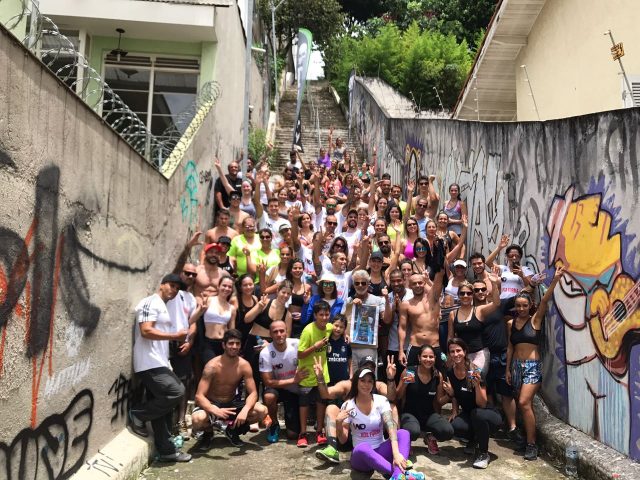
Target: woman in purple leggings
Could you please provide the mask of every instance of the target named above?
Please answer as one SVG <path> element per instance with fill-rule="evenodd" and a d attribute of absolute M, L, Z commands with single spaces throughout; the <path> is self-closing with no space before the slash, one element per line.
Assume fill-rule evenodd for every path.
<path fill-rule="evenodd" d="M 336 419 L 336 427 L 339 441 L 343 444 L 347 442 L 350 432 L 354 448 L 351 457 L 352 469 L 365 472 L 375 470 L 384 475 L 391 475 L 391 480 L 425 480 L 424 473 L 413 471 L 406 471 L 411 442 L 409 432 L 405 430 L 398 430 L 393 418 L 390 404 L 384 396 L 372 393 L 375 383 L 375 377 L 373 371 L 367 368 L 361 368 L 354 372 L 350 391 Z M 383 428 L 387 429 L 389 439 L 385 441 L 383 435 Z"/>

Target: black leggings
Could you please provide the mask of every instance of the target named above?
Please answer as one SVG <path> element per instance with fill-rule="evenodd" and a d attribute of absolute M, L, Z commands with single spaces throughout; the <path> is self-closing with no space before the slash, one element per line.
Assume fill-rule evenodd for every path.
<path fill-rule="evenodd" d="M 213 339 L 206 337 L 204 337 L 202 346 L 201 355 L 203 367 L 212 359 L 223 354 L 222 339 Z"/>
<path fill-rule="evenodd" d="M 495 432 L 502 422 L 502 417 L 497 411 L 491 408 L 474 408 L 470 413 L 462 411 L 456 417 L 452 423 L 455 434 L 464 438 L 468 438 L 470 442 L 477 443 L 480 452 L 484 453 L 488 452 L 488 444 L 490 434 Z"/>
<path fill-rule="evenodd" d="M 410 413 L 403 413 L 400 420 L 401 424 L 401 428 L 410 432 L 411 441 L 414 441 L 420 437 L 421 432 L 428 432 L 434 435 L 438 441 L 446 441 L 451 439 L 454 434 L 454 429 L 451 423 L 443 416 L 437 413 L 433 413 L 427 417 L 419 418 Z"/>

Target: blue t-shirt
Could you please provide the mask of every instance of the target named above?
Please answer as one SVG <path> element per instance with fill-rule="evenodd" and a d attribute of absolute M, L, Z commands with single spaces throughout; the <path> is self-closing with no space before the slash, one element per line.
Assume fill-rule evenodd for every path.
<path fill-rule="evenodd" d="M 351 346 L 346 342 L 344 337 L 340 337 L 337 341 L 330 337 L 327 352 L 327 358 L 330 382 L 329 385 L 334 385 L 340 381 L 349 379 L 349 363 L 352 356 Z"/>

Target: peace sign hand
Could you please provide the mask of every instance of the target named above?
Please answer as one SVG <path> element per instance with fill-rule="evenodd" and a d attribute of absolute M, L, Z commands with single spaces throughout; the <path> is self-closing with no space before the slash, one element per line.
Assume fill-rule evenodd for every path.
<path fill-rule="evenodd" d="M 313 365 L 313 370 L 316 376 L 317 380 L 322 381 L 324 380 L 324 370 L 322 362 L 320 356 L 314 356 L 313 359 L 314 364 Z"/>
<path fill-rule="evenodd" d="M 388 355 L 387 358 L 387 366 L 386 370 L 387 378 L 388 379 L 390 380 L 395 379 L 396 372 L 396 368 L 394 355 Z"/>

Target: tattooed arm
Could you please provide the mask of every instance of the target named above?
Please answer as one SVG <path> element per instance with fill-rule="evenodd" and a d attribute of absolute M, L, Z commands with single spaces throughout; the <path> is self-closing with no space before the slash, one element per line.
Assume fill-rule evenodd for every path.
<path fill-rule="evenodd" d="M 393 418 L 391 410 L 386 410 L 382 415 L 383 421 L 387 430 L 390 442 L 392 447 L 393 457 L 393 464 L 398 466 L 404 471 L 406 468 L 406 460 L 399 451 L 397 435 L 397 427 L 396 423 Z"/>

